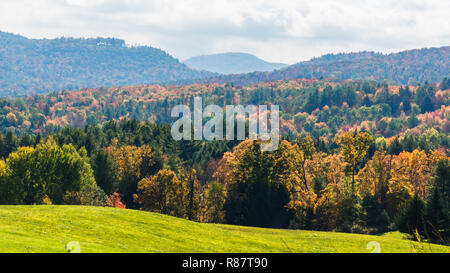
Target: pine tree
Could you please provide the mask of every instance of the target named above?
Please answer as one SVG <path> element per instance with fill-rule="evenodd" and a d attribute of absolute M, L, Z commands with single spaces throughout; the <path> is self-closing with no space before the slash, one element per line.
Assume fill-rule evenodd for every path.
<path fill-rule="evenodd" d="M 413 235 L 416 231 L 421 235 L 425 235 L 424 231 L 425 209 L 425 203 L 419 198 L 417 193 L 411 200 L 408 206 L 405 210 L 403 214 L 399 219 L 397 224 L 399 231 Z"/>
<path fill-rule="evenodd" d="M 448 214 L 444 206 L 442 198 L 439 191 L 439 188 L 435 186 L 427 201 L 426 214 L 426 223 L 427 235 L 433 240 L 442 240 L 449 235 L 449 219 Z"/>
<path fill-rule="evenodd" d="M 402 150 L 402 146 L 399 141 L 397 137 L 396 136 L 394 140 L 389 147 L 389 149 L 388 153 L 392 155 L 397 155 L 401 153 L 403 149 Z"/>
<path fill-rule="evenodd" d="M 113 193 L 113 192 L 117 190 L 118 183 L 116 175 L 116 168 L 114 164 L 114 160 L 111 154 L 104 150 L 100 150 L 94 154 L 91 159 L 91 164 L 93 168 L 94 172 L 95 179 L 97 184 L 105 193 L 109 195 Z"/>
<path fill-rule="evenodd" d="M 3 158 L 7 157 L 6 150 L 6 148 L 4 138 L 2 133 L 0 130 L 0 159 Z"/>
<path fill-rule="evenodd" d="M 13 131 L 9 130 L 8 130 L 5 136 L 5 150 L 6 155 L 8 155 L 13 152 L 17 149 L 17 138 Z"/>
<path fill-rule="evenodd" d="M 448 159 L 444 159 L 439 161 L 434 172 L 435 186 L 438 188 L 443 199 L 443 203 L 448 213 L 450 209 L 450 165 Z"/>

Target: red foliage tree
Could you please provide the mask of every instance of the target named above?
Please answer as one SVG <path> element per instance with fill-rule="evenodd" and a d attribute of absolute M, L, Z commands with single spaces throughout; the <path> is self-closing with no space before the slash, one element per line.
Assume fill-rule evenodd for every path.
<path fill-rule="evenodd" d="M 108 199 L 107 206 L 117 208 L 126 208 L 125 204 L 122 203 L 121 198 L 119 193 L 115 192 L 111 194 Z"/>

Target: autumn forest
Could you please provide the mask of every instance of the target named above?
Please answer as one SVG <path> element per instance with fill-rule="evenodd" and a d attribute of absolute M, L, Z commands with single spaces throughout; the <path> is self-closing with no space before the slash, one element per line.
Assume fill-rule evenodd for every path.
<path fill-rule="evenodd" d="M 299 79 L 266 82 L 243 86 L 229 84 L 145 85 L 89 89 L 1 99 L 0 122 L 0 204 L 75 204 L 145 210 L 201 222 L 264 227 L 374 234 L 396 230 L 442 244 L 447 244 L 450 234 L 448 213 L 450 208 L 449 159 L 450 108 L 449 104 L 450 80 L 446 78 L 436 84 L 396 85 L 370 80 L 337 80 Z M 229 141 L 174 141 L 170 134 L 170 109 L 177 104 L 192 104 L 193 96 L 202 96 L 205 104 L 280 105 L 280 147 L 274 152 L 261 152 L 259 140 Z"/>

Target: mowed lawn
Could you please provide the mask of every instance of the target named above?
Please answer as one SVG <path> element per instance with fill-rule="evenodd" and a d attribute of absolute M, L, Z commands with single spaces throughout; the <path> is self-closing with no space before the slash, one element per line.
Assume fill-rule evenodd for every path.
<path fill-rule="evenodd" d="M 381 252 L 407 252 L 418 251 L 450 253 L 450 247 L 426 244 L 419 245 L 403 238 L 398 234 L 391 234 L 384 236 L 373 236 L 341 233 L 257 228 L 225 225 L 198 223 L 154 213 L 132 210 L 98 207 L 74 206 L 0 206 L 0 252 L 65 252 L 65 245 L 69 242 L 74 241 L 79 242 L 82 252 L 332 252 L 358 252 L 367 253 L 371 251 L 366 248 L 369 242 L 375 241 L 380 244 Z"/>

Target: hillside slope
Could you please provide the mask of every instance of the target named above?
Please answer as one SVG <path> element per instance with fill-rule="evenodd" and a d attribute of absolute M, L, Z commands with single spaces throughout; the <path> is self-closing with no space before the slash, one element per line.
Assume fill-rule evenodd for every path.
<path fill-rule="evenodd" d="M 73 90 L 88 87 L 95 87 L 119 85 L 128 85 L 203 78 L 215 74 L 204 71 L 199 71 L 189 68 L 162 50 L 146 46 L 128 47 L 123 40 L 107 38 L 83 39 L 66 38 L 50 39 L 28 39 L 24 37 L 0 31 L 0 96 L 21 95 L 32 93 L 45 93 L 51 91 L 59 91 L 63 89 Z"/>
<path fill-rule="evenodd" d="M 247 73 L 257 71 L 272 71 L 287 66 L 286 64 L 278 63 L 273 63 L 267 62 L 253 55 L 245 53 L 222 53 L 218 54 L 204 55 L 192 57 L 184 61 L 183 63 L 192 68 L 214 72 L 224 74 L 228 74 Z"/>
<path fill-rule="evenodd" d="M 357 80 L 362 80 L 370 78 L 378 81 L 382 81 L 386 80 L 396 84 L 409 84 L 429 82 L 439 82 L 445 77 L 450 76 L 450 46 L 436 48 L 427 48 L 403 51 L 386 55 L 372 52 L 346 53 L 338 54 L 328 54 L 323 56 L 299 63 L 271 72 L 256 72 L 244 74 L 230 75 L 222 75 L 215 77 L 203 79 L 195 82 L 210 83 L 232 83 L 238 85 L 248 85 L 260 82 L 301 78 L 326 78 L 344 80 L 350 79 Z"/>
<path fill-rule="evenodd" d="M 365 248 L 370 241 L 376 241 L 380 243 L 382 252 L 411 252 L 414 244 L 409 241 L 389 236 L 373 236 L 326 232 L 267 229 L 226 225 L 202 224 L 159 214 L 140 211 L 98 207 L 68 206 L 0 206 L 0 252 L 64 252 L 65 244 L 72 241 L 78 241 L 81 247 L 81 252 L 364 252 L 371 252 Z M 426 251 L 441 252 L 450 252 L 450 247 L 435 245 L 425 245 Z"/>

